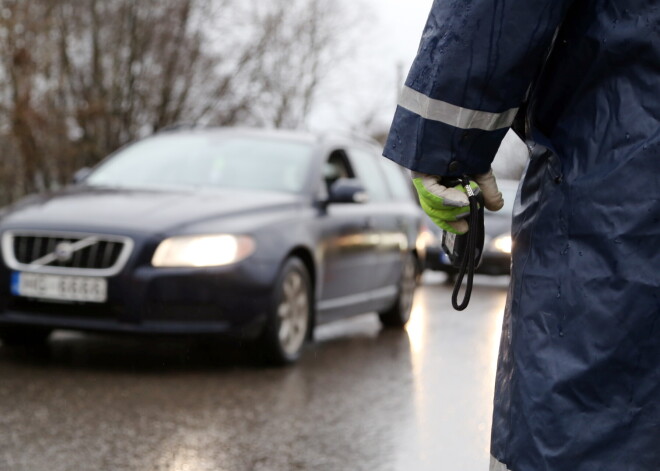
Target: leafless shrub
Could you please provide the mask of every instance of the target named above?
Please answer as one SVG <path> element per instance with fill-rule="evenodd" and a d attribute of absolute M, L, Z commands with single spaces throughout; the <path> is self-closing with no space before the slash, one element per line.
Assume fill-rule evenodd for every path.
<path fill-rule="evenodd" d="M 273 0 L 269 2 L 237 0 L 0 0 L 0 143 L 3 153 L 0 165 L 0 204 L 25 193 L 53 188 L 65 183 L 79 167 L 93 165 L 106 155 L 132 140 L 180 122 L 226 125 L 245 124 L 297 128 L 309 113 L 316 91 L 331 64 L 339 58 L 339 38 L 346 27 L 340 2 L 317 0 Z"/>

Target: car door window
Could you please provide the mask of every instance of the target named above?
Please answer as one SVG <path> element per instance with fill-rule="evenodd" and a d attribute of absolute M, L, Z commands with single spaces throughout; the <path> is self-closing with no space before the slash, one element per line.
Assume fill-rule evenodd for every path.
<path fill-rule="evenodd" d="M 349 150 L 349 156 L 359 179 L 364 186 L 369 196 L 370 202 L 383 202 L 393 199 L 388 187 L 388 185 L 382 170 L 379 164 L 375 153 L 359 148 L 354 148 Z"/>
<path fill-rule="evenodd" d="M 326 190 L 329 191 L 333 183 L 340 178 L 354 178 L 354 173 L 351 167 L 345 152 L 342 150 L 334 150 L 329 156 L 327 161 L 324 163 L 323 174 Z"/>

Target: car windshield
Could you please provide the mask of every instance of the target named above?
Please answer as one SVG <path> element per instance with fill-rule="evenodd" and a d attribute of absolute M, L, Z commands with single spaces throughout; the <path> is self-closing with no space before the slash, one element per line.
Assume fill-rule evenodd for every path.
<path fill-rule="evenodd" d="M 249 137 L 234 137 L 205 134 L 189 135 L 178 135 L 172 134 L 145 139 L 123 149 L 96 169 L 84 182 L 91 186 L 137 188 L 170 187 L 229 188 L 297 193 L 303 191 L 312 159 L 312 144 L 273 138 Z"/>

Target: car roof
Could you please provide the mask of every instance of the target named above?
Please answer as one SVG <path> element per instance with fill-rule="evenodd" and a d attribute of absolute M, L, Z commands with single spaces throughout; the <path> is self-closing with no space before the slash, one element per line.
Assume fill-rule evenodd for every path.
<path fill-rule="evenodd" d="M 362 145 L 373 147 L 379 147 L 378 143 L 364 136 L 354 136 L 336 133 L 319 133 L 302 130 L 293 130 L 239 127 L 192 127 L 176 126 L 164 130 L 151 136 L 153 137 L 171 134 L 198 134 L 221 135 L 274 139 L 292 141 L 314 145 L 321 145 L 325 147 L 340 147 Z"/>
<path fill-rule="evenodd" d="M 240 127 L 200 127 L 182 128 L 178 127 L 171 129 L 167 129 L 153 135 L 154 136 L 184 134 L 205 135 L 215 135 L 224 136 L 222 135 L 262 138 L 267 138 L 283 140 L 303 142 L 311 144 L 318 143 L 319 137 L 311 133 L 298 131 L 267 129 Z"/>

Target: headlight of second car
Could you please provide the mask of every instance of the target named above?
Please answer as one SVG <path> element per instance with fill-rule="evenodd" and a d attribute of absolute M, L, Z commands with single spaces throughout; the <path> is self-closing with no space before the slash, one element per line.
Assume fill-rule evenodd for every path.
<path fill-rule="evenodd" d="M 491 243 L 491 247 L 498 252 L 510 254 L 512 250 L 512 239 L 510 234 L 503 234 L 493 239 Z"/>
<path fill-rule="evenodd" d="M 152 259 L 152 265 L 156 267 L 210 267 L 227 265 L 241 261 L 251 255 L 255 249 L 255 242 L 250 236 L 222 235 L 209 235 L 177 236 L 166 239 L 160 243 Z"/>

